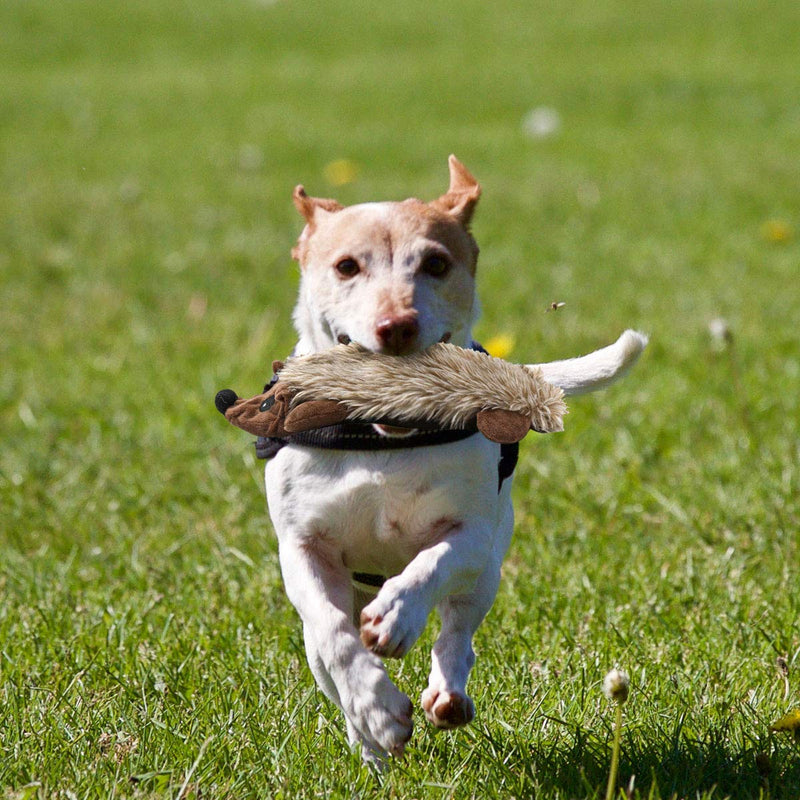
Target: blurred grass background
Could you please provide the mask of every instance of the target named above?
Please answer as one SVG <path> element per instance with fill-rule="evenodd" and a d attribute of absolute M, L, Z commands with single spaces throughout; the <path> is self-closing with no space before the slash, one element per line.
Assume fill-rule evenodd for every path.
<path fill-rule="evenodd" d="M 606 670 L 618 662 L 635 678 L 621 771 L 647 796 L 798 796 L 798 748 L 767 730 L 772 719 L 797 703 L 800 642 L 797 594 L 800 187 L 800 6 L 788 0 L 655 2 L 454 2 L 387 4 L 238 0 L 102 3 L 95 0 L 6 0 L 0 7 L 0 695 L 0 783 L 8 797 L 246 796 L 563 797 L 596 796 L 606 776 L 609 721 L 598 687 Z M 565 435 L 526 442 L 517 478 L 518 531 L 496 607 L 480 635 L 473 692 L 481 714 L 470 730 L 437 738 L 420 723 L 407 760 L 379 785 L 345 751 L 338 716 L 318 698 L 304 663 L 297 619 L 283 596 L 259 473 L 248 442 L 224 426 L 212 406 L 217 388 L 257 392 L 273 359 L 290 351 L 297 274 L 288 254 L 301 226 L 289 199 L 294 184 L 344 202 L 436 196 L 446 188 L 449 152 L 463 160 L 485 188 L 473 229 L 481 246 L 482 339 L 505 333 L 517 343 L 508 358 L 523 361 L 568 357 L 608 343 L 626 326 L 648 331 L 653 342 L 631 378 L 605 394 L 573 401 Z M 413 698 L 424 687 L 428 638 L 395 672 Z M 709 334 L 714 319 L 724 319 L 732 339 Z"/>

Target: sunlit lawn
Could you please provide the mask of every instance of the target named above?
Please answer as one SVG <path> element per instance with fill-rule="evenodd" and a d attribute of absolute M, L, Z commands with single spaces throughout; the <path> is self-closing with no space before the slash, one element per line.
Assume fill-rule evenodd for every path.
<path fill-rule="evenodd" d="M 589 3 L 309 3 L 236 0 L 106 3 L 95 0 L 5 0 L 0 18 L 0 797 L 468 797 L 571 798 L 604 796 L 614 712 L 599 687 L 606 670 L 620 664 L 631 677 L 619 783 L 641 797 L 786 797 L 800 795 L 800 750 L 791 735 L 769 731 L 770 723 L 800 703 L 799 555 L 800 237 L 800 6 L 793 2 Z M 516 478 L 517 529 L 497 603 L 476 639 L 478 661 L 471 685 L 479 716 L 469 729 L 436 736 L 419 716 L 407 757 L 379 780 L 348 752 L 341 720 L 313 686 L 296 614 L 285 599 L 257 463 L 248 437 L 223 424 L 212 398 L 223 385 L 256 394 L 275 359 L 290 352 L 296 272 L 288 254 L 301 226 L 289 199 L 295 183 L 343 202 L 436 195 L 445 189 L 451 151 L 481 179 L 485 191 L 473 227 L 481 247 L 482 340 L 502 335 L 520 362 L 568 357 L 611 342 L 626 326 L 648 331 L 652 344 L 630 378 L 602 395 L 573 400 L 565 434 L 526 440 Z M 392 673 L 415 701 L 424 686 L 435 622 L 420 644 Z"/>

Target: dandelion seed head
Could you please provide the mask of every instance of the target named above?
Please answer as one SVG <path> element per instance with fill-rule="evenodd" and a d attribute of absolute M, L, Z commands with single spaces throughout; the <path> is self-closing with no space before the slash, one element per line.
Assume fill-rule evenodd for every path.
<path fill-rule="evenodd" d="M 552 108 L 543 106 L 532 109 L 524 118 L 522 124 L 523 132 L 532 138 L 539 139 L 549 138 L 556 135 L 560 132 L 561 126 L 561 117 L 558 111 Z"/>
<path fill-rule="evenodd" d="M 715 344 L 721 348 L 730 343 L 733 337 L 728 321 L 721 317 L 718 317 L 711 320 L 708 324 L 708 330 L 712 340 Z"/>
<path fill-rule="evenodd" d="M 624 704 L 628 698 L 629 692 L 630 678 L 626 672 L 615 668 L 608 672 L 603 681 L 603 691 L 608 699 L 620 705 Z"/>
<path fill-rule="evenodd" d="M 255 144 L 244 144 L 239 148 L 238 159 L 238 165 L 240 170 L 251 173 L 259 171 L 264 163 L 264 155 L 262 150 Z"/>

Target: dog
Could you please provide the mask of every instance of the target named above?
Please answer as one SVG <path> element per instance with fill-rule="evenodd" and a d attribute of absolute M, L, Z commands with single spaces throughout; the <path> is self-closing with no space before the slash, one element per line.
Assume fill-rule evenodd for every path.
<path fill-rule="evenodd" d="M 441 631 L 432 650 L 430 675 L 420 701 L 427 720 L 438 729 L 456 728 L 472 721 L 475 711 L 465 686 L 475 659 L 471 639 L 494 601 L 513 527 L 510 476 L 497 478 L 499 465 L 508 454 L 479 433 L 430 443 L 416 431 L 363 424 L 376 444 L 352 449 L 347 442 L 325 447 L 293 442 L 279 448 L 266 465 L 266 494 L 279 545 L 279 559 L 287 594 L 302 620 L 307 660 L 321 690 L 344 714 L 349 740 L 367 762 L 385 763 L 389 756 L 401 756 L 412 733 L 412 702 L 388 677 L 382 658 L 404 656 L 417 641 L 434 607 L 441 617 Z M 299 337 L 294 355 L 314 354 L 350 341 L 377 353 L 402 356 L 444 341 L 469 349 L 479 308 L 474 290 L 478 247 L 468 228 L 481 192 L 478 182 L 454 156 L 449 157 L 449 190 L 436 200 L 367 203 L 344 207 L 334 200 L 311 197 L 298 185 L 292 200 L 306 223 L 291 255 L 300 263 L 301 279 L 294 320 Z M 603 387 L 627 371 L 647 343 L 643 335 L 627 330 L 615 344 L 580 358 L 540 365 L 545 378 L 570 395 Z"/>

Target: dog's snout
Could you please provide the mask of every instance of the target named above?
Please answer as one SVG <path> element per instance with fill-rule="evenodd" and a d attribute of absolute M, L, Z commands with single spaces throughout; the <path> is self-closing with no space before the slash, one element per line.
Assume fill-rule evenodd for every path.
<path fill-rule="evenodd" d="M 414 346 L 419 330 L 419 325 L 416 314 L 404 314 L 406 315 L 388 316 L 378 322 L 376 332 L 381 345 L 386 351 L 396 354 L 408 352 Z"/>

